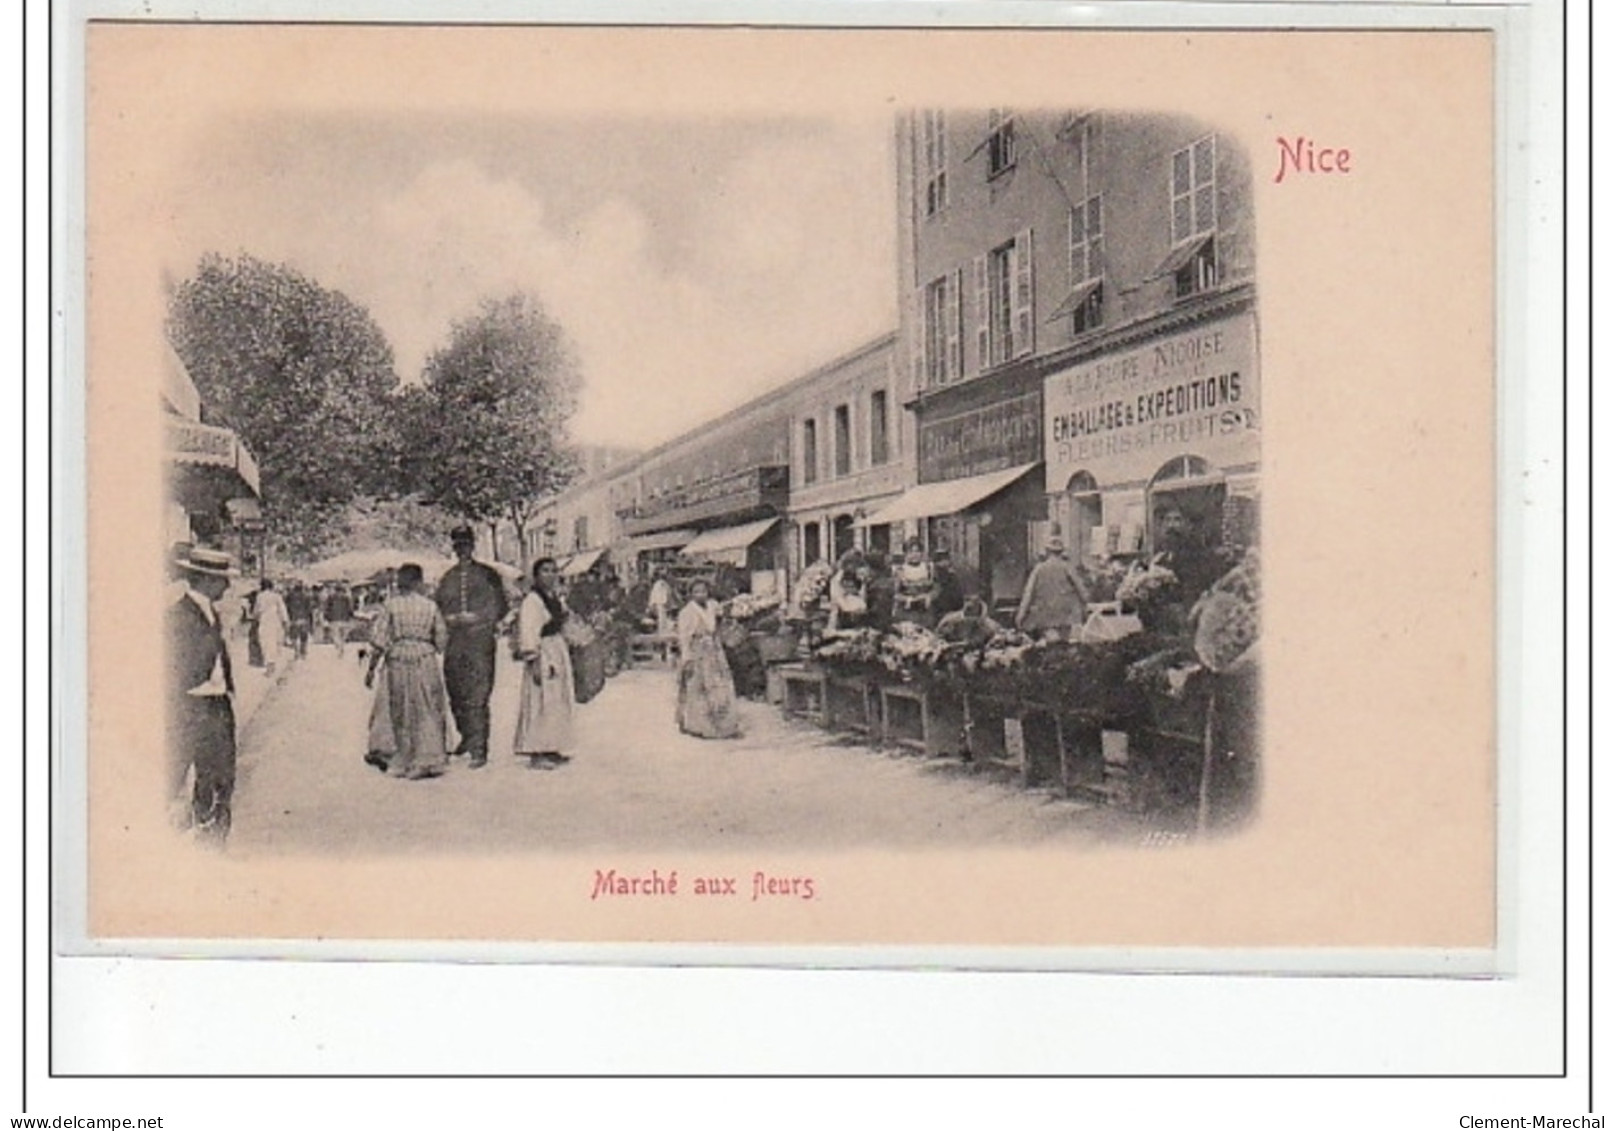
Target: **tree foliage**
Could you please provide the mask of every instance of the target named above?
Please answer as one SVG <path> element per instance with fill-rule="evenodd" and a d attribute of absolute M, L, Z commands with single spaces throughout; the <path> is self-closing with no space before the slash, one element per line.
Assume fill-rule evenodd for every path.
<path fill-rule="evenodd" d="M 561 327 L 529 296 L 519 294 L 485 302 L 476 314 L 453 325 L 448 342 L 427 360 L 422 388 L 402 397 L 401 413 L 412 451 L 409 465 L 436 506 L 472 521 L 490 522 L 509 518 L 521 538 L 534 501 L 565 486 L 576 472 L 576 462 L 567 437 L 567 425 L 576 408 L 579 380 L 575 359 Z"/>
<path fill-rule="evenodd" d="M 343 505 L 361 493 L 393 494 L 401 488 L 393 394 L 398 384 L 391 347 L 368 312 L 343 294 L 323 287 L 291 268 L 244 255 L 234 260 L 209 254 L 192 277 L 178 286 L 170 301 L 168 331 L 173 346 L 195 382 L 211 419 L 234 429 L 258 458 L 266 517 L 275 544 L 298 558 L 319 553 L 341 530 Z"/>

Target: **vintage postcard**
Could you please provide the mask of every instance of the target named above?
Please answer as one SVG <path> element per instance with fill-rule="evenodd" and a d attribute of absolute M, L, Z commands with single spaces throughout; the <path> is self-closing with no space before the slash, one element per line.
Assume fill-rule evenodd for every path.
<path fill-rule="evenodd" d="M 1106 953 L 1393 952 L 1490 954 L 1498 942 L 1495 645 L 1495 48 L 1489 31 L 1073 31 L 89 23 L 86 35 L 85 350 L 88 470 L 88 741 L 82 764 L 84 944 L 380 942 L 457 945 L 715 944 L 858 963 L 893 947 L 1070 967 Z"/>

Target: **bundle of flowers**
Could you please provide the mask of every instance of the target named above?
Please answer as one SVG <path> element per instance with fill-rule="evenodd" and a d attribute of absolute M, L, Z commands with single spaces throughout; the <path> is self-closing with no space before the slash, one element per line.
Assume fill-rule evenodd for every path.
<path fill-rule="evenodd" d="M 833 567 L 828 563 L 821 560 L 810 565 L 805 569 L 799 579 L 793 599 L 793 605 L 798 614 L 805 619 L 817 611 L 826 595 L 829 582 L 833 574 Z"/>
<path fill-rule="evenodd" d="M 1115 599 L 1128 605 L 1145 606 L 1158 599 L 1179 582 L 1173 570 L 1154 562 L 1147 565 L 1136 565 L 1122 578 L 1115 591 Z"/>
<path fill-rule="evenodd" d="M 760 594 L 742 593 L 731 599 L 728 603 L 726 611 L 728 616 L 737 621 L 749 622 L 777 608 L 781 602 L 781 597 L 777 594 Z"/>
<path fill-rule="evenodd" d="M 823 641 L 811 650 L 813 659 L 831 668 L 844 670 L 873 668 L 881 665 L 882 634 L 876 629 L 862 628 L 825 634 Z"/>
<path fill-rule="evenodd" d="M 901 674 L 906 680 L 929 673 L 941 664 L 948 651 L 949 645 L 935 633 L 921 626 L 908 622 L 901 622 L 883 640 L 881 646 L 881 660 L 888 670 Z"/>
<path fill-rule="evenodd" d="M 1259 563 L 1255 550 L 1248 550 L 1240 563 L 1212 585 L 1197 603 L 1191 618 L 1195 623 L 1194 650 L 1201 664 L 1213 672 L 1225 672 L 1246 654 L 1260 635 L 1260 578 Z"/>

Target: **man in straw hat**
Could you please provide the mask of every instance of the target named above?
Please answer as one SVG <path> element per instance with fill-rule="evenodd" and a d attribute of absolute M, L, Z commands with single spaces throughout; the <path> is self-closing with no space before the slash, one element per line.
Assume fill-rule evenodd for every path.
<path fill-rule="evenodd" d="M 458 562 L 443 575 L 436 592 L 436 601 L 448 627 L 448 641 L 443 653 L 443 675 L 460 742 L 454 753 L 467 755 L 469 767 L 478 768 L 487 764 L 490 725 L 489 704 L 494 682 L 497 627 L 510 610 L 501 576 L 493 568 L 474 559 L 475 535 L 469 526 L 459 526 L 449 536 Z"/>
<path fill-rule="evenodd" d="M 220 845 L 230 832 L 231 803 L 236 777 L 236 725 L 232 702 L 235 690 L 231 662 L 216 603 L 229 586 L 230 560 L 225 552 L 195 547 L 175 564 L 186 582 L 185 592 L 169 606 L 166 624 L 169 648 L 169 799 L 178 797 L 188 771 L 193 775 L 189 820 L 203 836 Z"/>

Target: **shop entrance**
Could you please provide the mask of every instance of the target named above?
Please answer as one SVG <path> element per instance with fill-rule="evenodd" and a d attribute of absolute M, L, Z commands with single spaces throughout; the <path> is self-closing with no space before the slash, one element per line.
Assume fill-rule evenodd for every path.
<path fill-rule="evenodd" d="M 1103 522 L 1102 500 L 1096 480 L 1089 472 L 1076 472 L 1070 479 L 1065 488 L 1064 538 L 1071 562 L 1079 563 L 1091 556 L 1103 556 L 1108 548 L 1103 545 L 1095 545 L 1095 531 Z"/>

